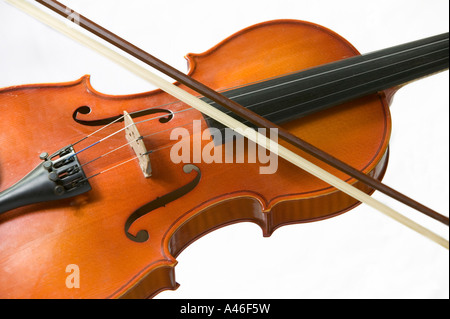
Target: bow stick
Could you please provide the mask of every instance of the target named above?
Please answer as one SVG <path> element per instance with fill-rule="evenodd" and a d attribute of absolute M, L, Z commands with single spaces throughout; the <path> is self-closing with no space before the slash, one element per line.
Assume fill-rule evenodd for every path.
<path fill-rule="evenodd" d="M 38 2 L 64 17 L 72 16 L 74 22 L 90 32 L 96 35 L 131 55 L 174 79 L 224 107 L 255 125 L 266 129 L 273 128 L 277 128 L 279 137 L 284 140 L 311 155 L 354 178 L 379 191 L 435 219 L 449 226 L 449 218 L 431 209 L 384 184 L 372 177 L 363 173 L 329 154 L 323 151 L 292 134 L 283 128 L 267 120 L 263 117 L 227 98 L 201 83 L 165 63 L 113 33 L 76 12 L 60 3 L 54 0 L 35 0 Z"/>
<path fill-rule="evenodd" d="M 301 157 L 257 132 L 249 134 L 250 128 L 194 96 L 123 56 L 99 42 L 74 29 L 23 0 L 5 0 L 66 35 L 97 51 L 133 72 L 183 102 L 193 107 L 224 125 L 236 131 L 243 132 L 248 139 L 277 154 L 286 160 L 360 201 L 372 207 L 448 249 L 449 244 L 447 240 L 409 219 L 377 200 Z M 209 88 L 160 61 L 68 8 L 55 1 L 45 0 L 36 0 L 63 16 L 67 17 L 68 12 L 77 16 L 76 23 L 117 46 L 125 51 L 200 93 L 226 107 L 260 127 L 271 128 L 277 128 L 281 138 L 302 149 L 335 166 L 348 166 L 261 117 L 232 101 L 227 99 Z M 374 188 L 386 193 L 394 190 L 380 183 L 384 187 L 374 184 L 371 178 L 354 169 L 349 169 L 356 171 L 349 173 L 345 169 L 341 169 L 351 176 L 360 174 L 361 180 Z M 421 211 L 424 206 L 395 191 L 393 197 L 408 205 Z M 426 214 L 447 224 L 449 218 L 436 216 L 436 212 L 429 210 Z"/>

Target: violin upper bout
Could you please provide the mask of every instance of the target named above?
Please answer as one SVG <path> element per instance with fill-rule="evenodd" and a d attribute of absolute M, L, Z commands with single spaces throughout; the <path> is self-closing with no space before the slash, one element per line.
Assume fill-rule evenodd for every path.
<path fill-rule="evenodd" d="M 257 81 L 312 67 L 360 54 L 347 40 L 334 32 L 322 26 L 306 21 L 284 19 L 264 22 L 248 27 L 233 34 L 203 53 L 190 53 L 185 56 L 188 62 L 189 75 L 203 83 L 217 89 L 224 89 Z"/>

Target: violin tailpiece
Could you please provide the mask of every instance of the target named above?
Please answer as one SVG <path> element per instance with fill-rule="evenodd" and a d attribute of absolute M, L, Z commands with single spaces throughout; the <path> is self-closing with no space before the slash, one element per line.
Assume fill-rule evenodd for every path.
<path fill-rule="evenodd" d="M 48 153 L 42 153 L 39 158 L 44 161 L 23 178 L 14 185 L 0 193 L 0 213 L 31 204 L 68 198 L 82 194 L 91 190 L 91 187 L 80 164 L 72 145 L 70 145 L 61 149 L 57 152 L 49 156 Z"/>

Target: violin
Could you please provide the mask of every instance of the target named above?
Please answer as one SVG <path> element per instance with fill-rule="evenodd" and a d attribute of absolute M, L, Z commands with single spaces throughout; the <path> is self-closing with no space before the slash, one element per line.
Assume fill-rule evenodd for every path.
<path fill-rule="evenodd" d="M 2 89 L 4 108 L 1 127 L 20 124 L 21 129 L 2 133 L 2 149 L 8 149 L 3 158 L 1 188 L 6 189 L 40 163 L 47 162 L 48 155 L 38 156 L 44 151 L 53 152 L 66 151 L 66 146 L 77 143 L 73 148 L 90 147 L 77 155 L 78 165 L 83 167 L 83 180 L 91 176 L 89 190 L 73 197 L 11 209 L 1 214 L 0 233 L 2 237 L 2 296 L 12 298 L 24 296 L 45 298 L 76 297 L 92 298 L 137 297 L 153 296 L 164 289 L 177 288 L 174 276 L 175 258 L 192 242 L 219 227 L 243 221 L 250 221 L 260 226 L 266 237 L 281 225 L 320 220 L 338 215 L 356 206 L 357 202 L 333 190 L 324 183 L 280 160 L 275 174 L 262 175 L 257 172 L 263 165 L 252 163 L 216 163 L 212 165 L 194 162 L 194 167 L 173 163 L 170 151 L 176 142 L 170 138 L 170 131 L 186 124 L 194 127 L 193 120 L 199 120 L 202 128 L 211 127 L 206 117 L 196 111 L 180 112 L 187 107 L 167 94 L 158 90 L 139 94 L 116 96 L 100 93 L 92 87 L 87 76 L 77 80 L 59 84 L 27 85 Z M 203 54 L 188 55 L 191 76 L 219 91 L 231 92 L 297 71 L 358 54 L 354 47 L 332 31 L 311 23 L 283 20 L 255 25 L 234 34 Z M 389 137 L 391 133 L 389 92 L 373 95 L 296 119 L 272 119 L 282 121 L 286 128 L 381 179 L 387 170 Z M 154 124 L 137 126 L 145 144 L 150 150 L 151 177 L 143 176 L 136 161 L 127 161 L 134 155 L 130 147 L 108 154 L 125 143 L 124 136 L 117 134 L 106 140 L 100 148 L 80 140 L 89 135 L 105 138 L 123 127 L 123 122 L 113 123 L 124 110 L 132 114 L 135 121 L 158 116 Z M 305 34 L 321 43 L 319 51 L 312 51 L 308 61 L 288 52 L 305 52 L 306 44 L 298 40 Z M 80 287 L 68 288 L 66 280 L 70 277 L 71 265 L 78 267 L 82 281 Z M 285 37 L 283 50 L 273 44 L 273 34 Z M 25 162 L 14 160 L 18 149 Z M 266 61 L 264 69 L 253 62 L 262 60 Z M 200 139 L 201 146 L 211 145 L 209 140 Z M 4 170 L 14 164 L 14 173 Z M 367 131 L 367 123 L 378 124 Z M 328 199 L 316 203 L 315 198 Z M 14 138 L 14 147 L 7 147 Z M 359 145 L 370 146 L 362 151 Z M 234 66 L 222 68 L 227 62 Z M 42 262 L 34 262 L 37 255 Z M 294 46 L 286 49 L 287 42 Z M 59 119 L 48 122 L 49 117 Z M 349 135 L 358 141 L 348 140 Z M 277 60 L 282 55 L 284 63 Z M 39 129 L 44 121 L 45 129 Z M 138 236 L 147 233 L 148 238 Z M 315 61 L 320 57 L 327 60 Z"/>

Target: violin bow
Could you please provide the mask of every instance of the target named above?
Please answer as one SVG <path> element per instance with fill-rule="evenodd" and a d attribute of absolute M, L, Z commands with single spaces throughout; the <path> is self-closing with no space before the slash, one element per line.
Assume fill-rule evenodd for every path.
<path fill-rule="evenodd" d="M 375 189 L 449 226 L 449 218 L 431 209 L 384 184 L 374 178 L 363 173 L 342 161 L 312 145 L 287 131 L 283 128 L 267 120 L 263 117 L 227 98 L 214 90 L 181 72 L 153 56 L 99 25 L 60 3 L 54 0 L 36 0 L 36 1 L 62 16 L 66 18 L 71 15 L 73 22 L 117 47 L 125 52 L 167 75 L 213 101 L 225 107 L 229 110 L 255 125 L 266 129 L 273 128 L 277 128 L 279 137 L 294 146 L 337 169 Z"/>
<path fill-rule="evenodd" d="M 297 137 L 280 127 L 229 99 L 149 54 L 88 19 L 57 1 L 49 0 L 35 0 L 65 18 L 71 17 L 73 22 L 136 58 L 158 70 L 254 124 L 267 129 L 276 128 L 280 137 L 289 143 L 375 189 L 449 226 L 449 219 L 376 180 Z M 89 37 L 23 0 L 5 0 L 66 35 L 101 53 L 111 59 L 180 100 L 228 127 L 241 132 L 251 132 L 247 126 L 155 74 Z M 409 219 L 360 190 L 331 174 L 257 132 L 255 134 L 243 134 L 247 138 L 273 152 L 292 163 L 356 199 L 376 209 L 448 249 L 449 245 L 447 240 Z"/>

